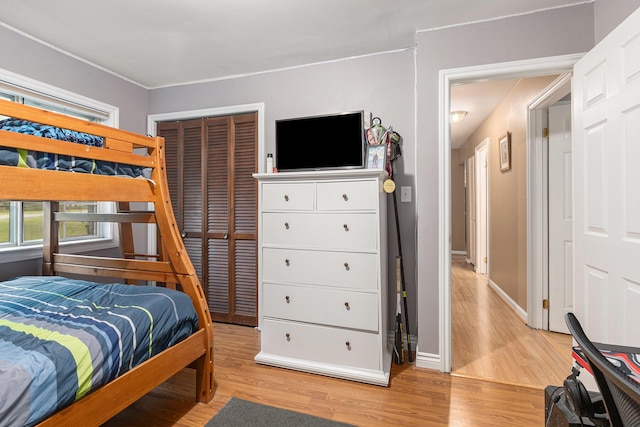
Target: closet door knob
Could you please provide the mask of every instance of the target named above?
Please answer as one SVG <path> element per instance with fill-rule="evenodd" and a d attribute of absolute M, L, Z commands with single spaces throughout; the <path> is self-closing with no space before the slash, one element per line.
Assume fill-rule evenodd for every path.
<path fill-rule="evenodd" d="M 349 310 L 350 310 L 350 307 L 349 302 L 345 302 L 344 304 L 346 309 Z"/>
<path fill-rule="evenodd" d="M 286 303 L 289 304 L 290 302 L 290 298 L 289 296 L 285 296 Z"/>
<path fill-rule="evenodd" d="M 348 201 L 348 197 L 347 194 L 343 194 L 342 197 L 344 200 L 344 201 Z"/>
<path fill-rule="evenodd" d="M 349 271 L 350 267 L 348 263 L 346 262 L 345 261 L 344 266 L 345 270 Z"/>
<path fill-rule="evenodd" d="M 285 259 L 285 262 L 286 266 L 290 266 L 290 261 L 289 259 Z"/>
<path fill-rule="evenodd" d="M 285 335 L 287 341 L 290 341 L 291 337 L 290 339 L 290 335 L 291 334 L 287 333 Z"/>
<path fill-rule="evenodd" d="M 285 194 L 284 196 L 284 200 L 288 202 L 289 200 L 289 196 Z"/>
<path fill-rule="evenodd" d="M 226 240 L 228 240 L 228 233 L 224 233 L 223 235 L 223 239 Z"/>
<path fill-rule="evenodd" d="M 349 230 L 349 228 L 347 224 L 343 224 L 343 226 L 344 230 L 348 232 Z"/>
<path fill-rule="evenodd" d="M 181 234 L 181 236 L 183 239 L 186 238 L 187 234 L 184 230 Z"/>
<path fill-rule="evenodd" d="M 289 229 L 289 223 L 287 222 L 285 222 L 284 225 L 287 230 Z"/>
<path fill-rule="evenodd" d="M 349 341 L 348 342 L 347 340 L 345 344 L 348 350 L 351 350 L 351 346 Z"/>

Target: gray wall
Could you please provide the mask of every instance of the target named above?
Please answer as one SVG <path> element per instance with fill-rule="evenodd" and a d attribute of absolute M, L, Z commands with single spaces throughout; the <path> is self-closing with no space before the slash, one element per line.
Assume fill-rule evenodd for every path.
<path fill-rule="evenodd" d="M 640 7 L 640 0 L 595 0 L 594 11 L 595 19 L 594 23 L 595 33 L 595 42 L 598 43 L 600 41 L 616 27 L 629 15 L 634 11 Z"/>
<path fill-rule="evenodd" d="M 155 114 L 257 103 L 265 103 L 265 136 L 266 152 L 274 152 L 275 142 L 275 120 L 287 118 L 356 110 L 364 110 L 380 118 L 385 126 L 391 125 L 403 137 L 402 146 L 403 156 L 398 160 L 395 179 L 397 186 L 411 186 L 415 192 L 414 89 L 414 50 L 404 50 L 296 68 L 219 81 L 151 90 L 149 98 L 149 114 Z M 398 203 L 408 300 L 414 302 L 416 297 L 415 278 L 415 196 L 410 203 Z M 397 253 L 397 243 L 391 197 L 389 199 L 389 265 L 394 266 Z M 339 156 L 340 136 L 327 134 L 327 148 Z M 415 304 L 411 302 L 410 315 L 410 331 L 415 334 L 417 325 L 416 320 Z M 389 268 L 389 289 L 395 294 L 395 268 Z"/>
<path fill-rule="evenodd" d="M 440 355 L 439 342 L 439 282 L 438 245 L 439 217 L 438 194 L 440 189 L 438 155 L 439 145 L 438 124 L 439 106 L 439 74 L 440 70 L 583 52 L 589 51 L 593 44 L 593 4 L 584 4 L 578 6 L 558 9 L 526 15 L 417 33 L 417 132 L 416 143 L 417 181 L 417 202 L 418 308 L 419 314 L 418 337 L 420 353 Z"/>

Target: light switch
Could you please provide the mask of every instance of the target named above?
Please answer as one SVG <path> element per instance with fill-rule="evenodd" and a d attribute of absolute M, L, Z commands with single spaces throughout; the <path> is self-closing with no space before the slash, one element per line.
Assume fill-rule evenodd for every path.
<path fill-rule="evenodd" d="M 401 189 L 401 202 L 411 202 L 411 186 L 402 186 Z"/>

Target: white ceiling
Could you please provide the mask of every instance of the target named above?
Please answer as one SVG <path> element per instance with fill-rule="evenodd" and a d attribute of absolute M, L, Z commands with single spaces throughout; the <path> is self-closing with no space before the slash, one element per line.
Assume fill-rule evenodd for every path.
<path fill-rule="evenodd" d="M 587 2 L 593 0 L 107 0 L 3 0 L 0 12 L 0 24 L 33 38 L 61 51 L 149 89 L 249 74 L 351 57 L 414 47 L 416 31 L 431 29 Z"/>

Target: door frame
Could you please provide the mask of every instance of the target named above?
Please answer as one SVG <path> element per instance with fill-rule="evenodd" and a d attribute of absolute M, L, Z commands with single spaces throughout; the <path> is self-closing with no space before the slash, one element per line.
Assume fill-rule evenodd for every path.
<path fill-rule="evenodd" d="M 248 104 L 192 110 L 179 111 L 155 114 L 151 114 L 147 116 L 147 134 L 153 136 L 157 136 L 157 122 L 168 121 L 196 119 L 204 117 L 224 116 L 241 114 L 246 113 L 257 113 L 258 149 L 258 172 L 263 174 L 266 170 L 265 125 L 265 103 L 254 103 Z M 157 237 L 155 232 L 154 225 L 149 225 L 147 235 L 147 249 L 148 253 L 154 253 L 157 247 Z"/>
<path fill-rule="evenodd" d="M 527 237 L 527 324 L 531 327 L 539 329 L 548 330 L 549 310 L 543 309 L 541 301 L 549 298 L 548 263 L 548 199 L 547 180 L 548 176 L 547 161 L 547 149 L 542 128 L 548 126 L 545 115 L 549 107 L 571 92 L 571 80 L 572 74 L 570 72 L 561 75 L 531 101 L 527 107 L 527 204 L 528 210 Z"/>
<path fill-rule="evenodd" d="M 489 275 L 489 264 L 482 258 L 489 258 L 489 224 L 488 220 L 489 216 L 489 184 L 488 163 L 489 139 L 487 136 L 479 145 L 475 147 L 474 153 L 475 165 L 475 193 L 475 202 L 476 206 L 475 211 L 476 222 L 475 233 L 475 242 L 476 246 L 475 255 L 476 260 L 475 269 L 476 273 Z M 484 177 L 480 176 L 484 170 Z M 483 160 L 485 165 L 480 164 Z"/>
<path fill-rule="evenodd" d="M 440 70 L 439 75 L 439 151 L 438 155 L 439 173 L 438 210 L 439 211 L 438 244 L 439 327 L 440 371 L 445 372 L 451 372 L 452 355 L 451 350 L 452 345 L 451 330 L 451 245 L 450 241 L 451 231 L 451 214 L 450 210 L 451 192 L 450 114 L 451 106 L 450 98 L 452 84 L 476 82 L 480 80 L 487 79 L 530 77 L 571 72 L 574 64 L 585 54 L 581 53 L 510 62 Z M 418 311 L 418 325 L 424 325 L 424 321 L 420 322 L 420 311 Z M 527 177 L 527 192 L 529 192 L 529 177 Z"/>

